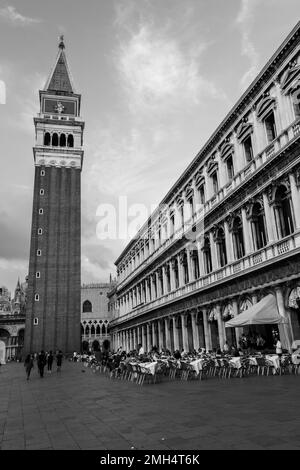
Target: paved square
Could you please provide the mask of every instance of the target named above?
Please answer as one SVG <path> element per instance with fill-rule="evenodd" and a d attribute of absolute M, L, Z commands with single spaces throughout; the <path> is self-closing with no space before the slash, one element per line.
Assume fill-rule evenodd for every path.
<path fill-rule="evenodd" d="M 64 362 L 60 376 L 56 372 L 39 379 L 36 364 L 30 381 L 26 382 L 23 364 L 11 363 L 1 367 L 0 378 L 0 449 L 7 449 L 132 449 L 200 449 L 300 449 L 300 409 L 299 405 L 300 375 L 276 376 L 223 380 L 212 378 L 204 381 L 168 382 L 139 386 L 127 381 L 111 380 L 102 375 L 95 374 L 81 364 Z"/>

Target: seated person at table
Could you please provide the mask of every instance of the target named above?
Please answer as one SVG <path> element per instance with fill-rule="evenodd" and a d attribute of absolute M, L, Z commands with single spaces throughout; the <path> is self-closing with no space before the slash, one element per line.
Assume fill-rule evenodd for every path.
<path fill-rule="evenodd" d="M 176 350 L 173 355 L 176 360 L 177 358 L 177 360 L 181 359 L 181 352 L 180 354 L 179 350 Z"/>
<path fill-rule="evenodd" d="M 144 355 L 144 347 L 143 349 L 142 344 L 139 344 L 138 347 L 138 353 L 139 357 L 140 355 Z"/>
<path fill-rule="evenodd" d="M 229 351 L 229 346 L 227 341 L 225 341 L 225 343 L 223 347 L 223 350 L 226 355 Z"/>

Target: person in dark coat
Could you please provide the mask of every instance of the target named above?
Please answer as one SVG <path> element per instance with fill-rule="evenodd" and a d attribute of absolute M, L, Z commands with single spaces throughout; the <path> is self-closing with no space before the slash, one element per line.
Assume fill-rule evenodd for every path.
<path fill-rule="evenodd" d="M 28 354 L 24 362 L 24 366 L 26 371 L 27 379 L 28 381 L 30 376 L 31 371 L 34 366 L 34 359 L 33 355 L 29 354 Z"/>
<path fill-rule="evenodd" d="M 50 374 L 52 371 L 52 366 L 54 357 L 51 349 L 49 353 L 48 352 L 47 361 L 47 369 Z"/>
<path fill-rule="evenodd" d="M 44 368 L 46 364 L 46 356 L 44 351 L 42 350 L 38 356 L 38 360 L 37 361 L 40 377 L 43 378 L 44 374 Z"/>
<path fill-rule="evenodd" d="M 61 370 L 63 355 L 61 350 L 59 350 L 56 356 L 57 368 L 57 372 L 60 372 Z"/>

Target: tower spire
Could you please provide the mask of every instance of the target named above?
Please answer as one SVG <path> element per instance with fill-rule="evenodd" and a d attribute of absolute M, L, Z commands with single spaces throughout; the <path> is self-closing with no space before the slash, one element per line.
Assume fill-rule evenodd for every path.
<path fill-rule="evenodd" d="M 64 35 L 60 35 L 59 38 L 58 48 L 58 52 L 54 66 L 50 74 L 45 86 L 44 91 L 50 91 L 68 93 L 75 93 L 75 89 L 72 77 L 70 70 L 65 52 L 65 48 Z"/>
<path fill-rule="evenodd" d="M 61 50 L 65 49 L 64 39 L 64 35 L 60 35 L 59 38 L 59 49 L 63 49 Z"/>

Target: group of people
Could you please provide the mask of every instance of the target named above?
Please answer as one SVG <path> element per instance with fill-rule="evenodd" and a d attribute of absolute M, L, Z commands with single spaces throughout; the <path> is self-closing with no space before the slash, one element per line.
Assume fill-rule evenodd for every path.
<path fill-rule="evenodd" d="M 27 380 L 29 380 L 31 372 L 34 366 L 34 362 L 36 359 L 39 374 L 42 379 L 44 376 L 44 370 L 47 364 L 47 369 L 48 373 L 52 373 L 52 366 L 55 358 L 56 360 L 57 372 L 59 373 L 61 370 L 63 355 L 61 350 L 57 351 L 55 356 L 52 351 L 46 352 L 42 350 L 39 354 L 35 353 L 36 354 L 28 354 L 24 362 L 25 371 L 26 371 Z"/>

